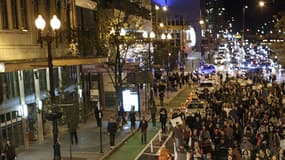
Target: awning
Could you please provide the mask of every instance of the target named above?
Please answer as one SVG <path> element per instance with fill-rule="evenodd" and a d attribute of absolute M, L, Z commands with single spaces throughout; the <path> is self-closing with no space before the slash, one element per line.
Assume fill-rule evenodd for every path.
<path fill-rule="evenodd" d="M 75 5 L 80 7 L 92 10 L 96 10 L 97 3 L 93 1 L 89 0 L 75 0 Z"/>
<path fill-rule="evenodd" d="M 48 64 L 47 59 L 30 59 L 32 60 L 28 60 L 10 61 L 0 62 L 0 72 L 14 72 L 20 70 L 28 70 L 40 68 L 47 68 L 48 66 Z M 77 58 L 71 57 L 73 58 L 61 58 L 53 59 L 52 64 L 53 62 L 53 66 L 57 67 L 62 66 L 66 66 L 94 64 L 98 64 L 107 62 L 107 58 L 89 58 L 91 57 L 85 58 L 81 58 L 75 57 Z"/>

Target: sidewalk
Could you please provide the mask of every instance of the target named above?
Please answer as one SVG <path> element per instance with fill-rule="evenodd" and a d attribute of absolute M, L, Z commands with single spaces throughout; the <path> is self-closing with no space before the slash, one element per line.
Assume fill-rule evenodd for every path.
<path fill-rule="evenodd" d="M 78 145 L 70 145 L 70 139 L 69 134 L 65 132 L 60 135 L 61 151 L 61 156 L 63 160 L 89 160 L 102 159 L 107 156 L 111 154 L 117 148 L 118 148 L 130 137 L 135 133 L 130 131 L 130 123 L 124 125 L 122 129 L 116 133 L 116 145 L 114 150 L 110 149 L 109 142 L 109 137 L 106 130 L 107 124 L 106 117 L 102 123 L 102 149 L 103 153 L 100 153 L 100 128 L 96 126 L 96 121 L 93 117 L 86 122 L 87 123 L 80 124 L 78 131 Z M 48 160 L 53 159 L 53 148 L 52 141 L 53 143 L 52 137 L 48 137 L 50 138 L 45 138 L 44 144 L 37 144 L 37 142 L 30 144 L 28 151 L 24 151 L 23 146 L 17 148 L 17 160 Z M 182 88 L 175 92 L 169 92 L 168 98 L 166 96 L 165 103 L 166 105 L 178 94 L 188 85 L 184 85 Z M 115 112 L 107 111 L 108 113 L 103 112 L 104 115 L 115 115 Z M 64 127 L 63 130 L 67 130 Z"/>
<path fill-rule="evenodd" d="M 133 133 L 135 134 L 121 144 L 123 145 L 113 150 L 112 153 L 101 159 L 102 160 L 122 160 L 120 159 L 129 160 L 133 160 L 137 158 L 137 157 L 140 153 L 146 146 L 147 145 L 141 145 L 140 140 L 141 133 L 139 132 L 138 132 Z M 192 89 L 190 88 L 186 85 L 185 84 L 182 88 L 175 92 L 170 92 L 169 96 L 166 100 L 165 102 L 165 106 L 168 110 L 176 108 L 185 100 L 189 93 Z M 151 142 L 150 141 L 160 129 L 160 123 L 157 123 L 157 127 L 153 128 L 150 122 L 149 125 L 147 135 L 147 143 Z M 139 159 L 145 160 L 147 158 L 140 155 Z M 158 101 L 160 100 L 155 99 Z"/>

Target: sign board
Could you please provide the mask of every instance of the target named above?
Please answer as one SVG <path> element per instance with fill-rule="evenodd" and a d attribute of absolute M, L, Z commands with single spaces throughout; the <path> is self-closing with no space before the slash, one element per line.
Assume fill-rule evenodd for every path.
<path fill-rule="evenodd" d="M 174 118 L 170 120 L 172 126 L 175 127 L 176 127 L 177 124 L 182 125 L 183 123 L 183 122 L 180 116 L 175 118 Z"/>
<path fill-rule="evenodd" d="M 99 101 L 99 90 L 97 89 L 90 89 L 90 97 L 91 101 Z"/>

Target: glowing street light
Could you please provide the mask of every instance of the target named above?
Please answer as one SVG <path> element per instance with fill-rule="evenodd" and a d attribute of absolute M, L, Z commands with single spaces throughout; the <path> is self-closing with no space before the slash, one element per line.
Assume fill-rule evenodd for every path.
<path fill-rule="evenodd" d="M 264 7 L 265 6 L 265 2 L 263 1 L 259 1 L 259 5 L 260 7 Z"/>
<path fill-rule="evenodd" d="M 152 31 L 148 34 L 145 30 L 142 35 L 143 37 L 144 38 L 148 40 L 148 70 L 151 70 L 151 49 L 150 51 L 151 40 L 155 38 L 155 33 Z"/>
<path fill-rule="evenodd" d="M 58 120 L 62 115 L 62 113 L 57 111 L 57 107 L 55 103 L 55 91 L 54 80 L 53 67 L 52 58 L 51 45 L 53 41 L 56 37 L 53 33 L 60 28 L 61 24 L 60 20 L 58 19 L 56 15 L 53 15 L 52 19 L 50 21 L 50 25 L 52 29 L 52 31 L 47 31 L 47 33 L 44 37 L 41 33 L 44 30 L 46 23 L 42 16 L 43 15 L 38 15 L 38 17 L 35 21 L 35 25 L 36 27 L 40 32 L 40 40 L 44 40 L 47 42 L 48 56 L 48 60 L 49 77 L 50 89 L 49 91 L 50 95 L 51 109 L 51 113 L 47 113 L 47 119 L 52 121 L 53 133 L 53 140 L 54 156 L 54 160 L 60 160 L 61 158 L 60 149 L 60 145 L 58 141 Z"/>

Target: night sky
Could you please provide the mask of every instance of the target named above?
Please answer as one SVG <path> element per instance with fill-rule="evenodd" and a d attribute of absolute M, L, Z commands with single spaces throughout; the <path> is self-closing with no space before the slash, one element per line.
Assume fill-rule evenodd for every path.
<path fill-rule="evenodd" d="M 154 0 L 152 1 L 156 4 L 158 4 L 161 6 L 168 6 L 168 8 L 170 12 L 174 12 L 180 15 L 185 15 L 183 16 L 191 22 L 196 21 L 198 22 L 199 21 L 200 5 L 200 0 Z"/>
<path fill-rule="evenodd" d="M 259 0 L 224 0 L 224 6 L 228 11 L 229 15 L 225 15 L 229 18 L 232 17 L 236 20 L 233 27 L 235 31 L 240 31 L 242 27 L 242 19 L 243 11 L 242 13 L 243 3 L 248 6 L 245 13 L 245 28 L 250 28 L 248 29 L 254 30 L 258 29 L 262 24 L 268 21 L 274 19 L 271 17 L 281 11 L 285 11 L 285 0 L 263 0 L 266 2 L 266 6 L 263 8 L 259 7 L 258 4 Z"/>
<path fill-rule="evenodd" d="M 239 32 L 242 27 L 242 17 L 243 11 L 242 13 L 243 4 L 247 5 L 249 9 L 246 9 L 245 16 L 245 28 L 247 28 L 255 30 L 260 27 L 263 23 L 267 21 L 272 20 L 272 16 L 280 11 L 285 11 L 285 0 L 262 0 L 266 2 L 266 6 L 263 8 L 259 7 L 258 4 L 259 0 L 224 0 L 224 6 L 228 11 L 228 15 L 226 15 L 227 19 L 231 19 L 231 17 L 234 17 L 235 21 L 233 24 L 233 28 L 235 32 Z M 199 19 L 200 0 L 154 0 L 152 1 L 163 6 L 169 6 L 170 10 L 180 14 L 186 15 L 187 19 L 191 22 L 200 20 Z"/>

